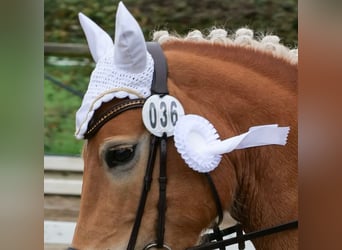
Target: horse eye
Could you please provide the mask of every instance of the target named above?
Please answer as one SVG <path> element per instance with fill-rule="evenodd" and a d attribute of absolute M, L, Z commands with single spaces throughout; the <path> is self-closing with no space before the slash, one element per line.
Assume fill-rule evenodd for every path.
<path fill-rule="evenodd" d="M 135 152 L 136 145 L 132 145 L 134 146 L 121 146 L 117 147 L 109 148 L 105 154 L 105 163 L 106 161 L 108 167 L 110 168 L 114 168 L 115 167 L 126 163 L 133 159 Z"/>

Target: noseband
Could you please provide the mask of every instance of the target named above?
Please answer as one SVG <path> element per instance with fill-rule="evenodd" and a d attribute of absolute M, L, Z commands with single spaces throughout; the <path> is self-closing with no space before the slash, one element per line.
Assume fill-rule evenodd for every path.
<path fill-rule="evenodd" d="M 166 174 L 167 152 L 167 136 L 165 132 L 160 136 L 151 135 L 150 150 L 144 178 L 142 190 L 134 224 L 131 233 L 127 248 L 127 250 L 134 250 L 136 243 L 147 198 L 152 182 L 152 176 L 157 152 L 159 147 L 160 158 L 159 167 L 160 167 L 159 176 L 159 189 L 158 216 L 156 232 L 157 240 L 146 245 L 142 250 L 146 250 L 154 248 L 172 250 L 164 241 L 166 209 L 166 196 L 167 178 Z M 205 242 L 198 246 L 188 248 L 187 250 L 204 250 L 217 249 L 224 250 L 227 245 L 238 244 L 238 249 L 245 249 L 245 241 L 286 230 L 298 227 L 298 220 L 278 226 L 263 230 L 246 234 L 243 233 L 241 224 L 236 224 L 235 226 L 221 230 L 219 227 L 223 219 L 223 211 L 220 199 L 214 183 L 209 173 L 203 173 L 208 180 L 209 186 L 216 206 L 218 218 L 213 227 L 213 233 L 206 234 L 202 236 Z M 154 60 L 154 71 L 153 80 L 151 88 L 152 95 L 159 95 L 161 98 L 168 94 L 167 81 L 167 62 L 159 43 L 147 43 L 147 48 Z M 142 108 L 146 99 L 134 99 L 132 100 L 124 100 L 114 105 L 99 115 L 95 116 L 89 123 L 87 131 L 84 136 L 87 139 L 91 138 L 106 122 L 123 112 L 130 109 Z M 235 233 L 237 237 L 223 240 L 223 237 Z M 68 250 L 77 250 L 69 247 Z"/>

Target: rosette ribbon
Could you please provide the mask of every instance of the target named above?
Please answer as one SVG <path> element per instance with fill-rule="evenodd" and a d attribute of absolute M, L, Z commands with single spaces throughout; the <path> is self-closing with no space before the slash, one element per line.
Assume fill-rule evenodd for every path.
<path fill-rule="evenodd" d="M 175 127 L 174 134 L 175 145 L 178 151 L 189 167 L 196 171 L 203 173 L 209 172 L 215 169 L 219 164 L 223 154 L 228 153 L 234 150 L 260 146 L 273 145 L 285 145 L 287 141 L 287 137 L 289 132 L 289 127 L 280 127 L 276 124 L 255 126 L 249 128 L 248 132 L 221 141 L 217 132 L 213 125 L 209 121 L 202 117 L 197 115 L 185 115 L 180 117 Z"/>

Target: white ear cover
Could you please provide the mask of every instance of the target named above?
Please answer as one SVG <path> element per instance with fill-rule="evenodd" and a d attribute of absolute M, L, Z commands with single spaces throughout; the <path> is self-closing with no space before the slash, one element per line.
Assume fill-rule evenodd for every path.
<path fill-rule="evenodd" d="M 111 48 L 113 47 L 113 41 L 109 35 L 94 22 L 89 18 L 83 14 L 79 12 L 79 20 L 86 37 L 91 54 L 95 62 L 97 63 L 100 58 Z"/>
<path fill-rule="evenodd" d="M 97 109 L 101 107 L 102 103 L 108 102 L 116 98 L 122 99 L 127 98 L 131 99 L 146 98 L 151 95 L 151 87 L 154 69 L 154 62 L 152 56 L 148 53 L 142 31 L 137 22 L 120 1 L 117 11 L 116 20 L 115 46 L 110 36 L 95 23 L 83 14 L 79 12 L 79 20 L 86 36 L 91 53 L 96 63 L 96 65 L 90 77 L 88 88 L 85 94 L 80 108 L 76 113 L 76 128 L 75 137 L 82 140 L 88 128 L 88 124 Z"/>
<path fill-rule="evenodd" d="M 139 73 L 145 70 L 147 58 L 147 51 L 145 41 L 142 30 L 139 25 L 135 19 L 126 8 L 121 1 L 118 6 L 116 17 L 115 35 L 114 56 L 114 62 L 117 68 L 126 71 L 133 73 Z"/>

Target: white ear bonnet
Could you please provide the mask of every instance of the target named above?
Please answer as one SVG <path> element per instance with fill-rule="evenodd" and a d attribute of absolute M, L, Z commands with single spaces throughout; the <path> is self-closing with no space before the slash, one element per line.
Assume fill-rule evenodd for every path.
<path fill-rule="evenodd" d="M 91 54 L 96 64 L 96 66 L 90 77 L 90 81 L 82 102 L 81 106 L 76 114 L 76 130 L 75 135 L 77 139 L 83 139 L 89 123 L 96 109 L 100 107 L 102 103 L 110 101 L 115 98 L 128 98 L 133 99 L 142 98 L 146 98 L 151 95 L 151 86 L 154 68 L 154 62 L 147 50 L 143 34 L 139 25 L 123 4 L 120 1 L 116 16 L 116 21 L 115 44 L 109 35 L 90 19 L 81 13 L 79 15 L 80 22 L 86 36 Z"/>

